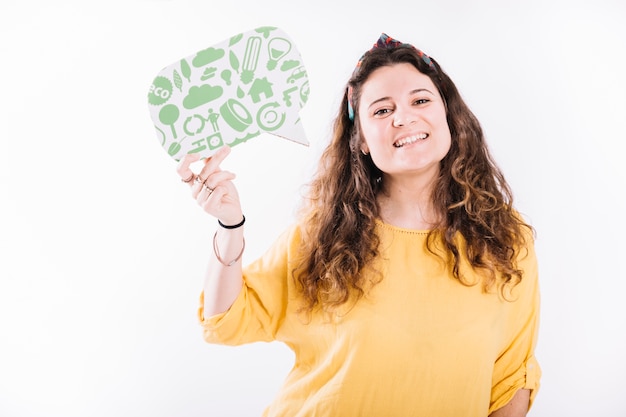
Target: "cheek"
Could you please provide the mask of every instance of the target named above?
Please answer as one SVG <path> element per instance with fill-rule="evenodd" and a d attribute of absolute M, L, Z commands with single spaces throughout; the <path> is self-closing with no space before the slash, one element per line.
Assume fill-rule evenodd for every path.
<path fill-rule="evenodd" d="M 443 140 L 443 141 L 447 143 L 447 147 L 449 148 L 451 144 L 451 131 L 446 117 L 445 114 L 444 115 L 440 117 L 437 123 L 440 128 L 440 132 L 442 136 Z"/>
<path fill-rule="evenodd" d="M 377 148 L 377 143 L 382 134 L 378 126 L 374 124 L 365 122 L 366 123 L 360 123 L 360 133 L 362 140 L 362 149 L 369 152 L 373 148 Z"/>
<path fill-rule="evenodd" d="M 449 134 L 447 138 L 448 139 L 445 145 L 445 151 L 444 156 L 446 156 L 450 151 L 452 142 L 451 137 Z"/>
<path fill-rule="evenodd" d="M 446 118 L 445 111 L 443 114 L 439 114 L 431 120 L 436 127 L 437 135 L 438 148 L 443 156 L 447 155 L 451 147 L 452 142 L 451 131 Z"/>
<path fill-rule="evenodd" d="M 446 153 L 450 150 L 452 141 L 450 129 L 446 123 L 442 128 L 442 147 L 444 147 L 446 151 Z"/>

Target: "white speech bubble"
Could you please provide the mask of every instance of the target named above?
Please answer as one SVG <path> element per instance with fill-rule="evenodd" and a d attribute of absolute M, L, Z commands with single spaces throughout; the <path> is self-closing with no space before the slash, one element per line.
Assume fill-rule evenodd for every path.
<path fill-rule="evenodd" d="M 305 66 L 296 45 L 284 31 L 275 27 L 260 27 L 253 30 L 239 34 L 182 59 L 162 69 L 154 79 L 149 89 L 148 98 L 150 113 L 161 145 L 170 156 L 177 160 L 188 153 L 197 153 L 206 158 L 224 145 L 235 146 L 266 132 L 304 145 L 308 144 L 298 111 L 306 104 L 309 94 L 309 82 Z"/>

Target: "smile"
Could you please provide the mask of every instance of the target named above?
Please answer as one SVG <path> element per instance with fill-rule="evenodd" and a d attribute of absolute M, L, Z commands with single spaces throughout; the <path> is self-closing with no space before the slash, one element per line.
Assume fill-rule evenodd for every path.
<path fill-rule="evenodd" d="M 419 134 L 402 138 L 393 143 L 393 147 L 399 148 L 416 142 L 420 140 L 424 140 L 430 136 L 426 133 L 421 133 Z"/>

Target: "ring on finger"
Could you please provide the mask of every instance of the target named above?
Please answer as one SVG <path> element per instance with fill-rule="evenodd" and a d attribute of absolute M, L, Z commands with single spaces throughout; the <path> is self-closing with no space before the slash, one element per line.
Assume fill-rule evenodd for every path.
<path fill-rule="evenodd" d="M 208 192 L 209 196 L 214 190 L 214 189 L 210 187 L 206 184 L 204 184 L 204 186 Z"/>
<path fill-rule="evenodd" d="M 202 184 L 207 180 L 202 179 L 199 175 L 195 178 L 195 182 L 198 183 L 202 183 Z"/>
<path fill-rule="evenodd" d="M 189 183 L 193 181 L 196 177 L 194 173 L 192 172 L 188 178 L 186 179 L 181 178 L 181 181 L 184 183 Z"/>

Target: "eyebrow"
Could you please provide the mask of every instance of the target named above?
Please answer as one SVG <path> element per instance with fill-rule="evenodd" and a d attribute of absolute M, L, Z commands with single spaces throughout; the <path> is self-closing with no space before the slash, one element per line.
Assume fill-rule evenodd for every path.
<path fill-rule="evenodd" d="M 412 90 L 411 90 L 408 95 L 413 95 L 417 93 L 423 92 L 427 92 L 431 94 L 432 95 L 434 95 L 431 91 L 425 88 L 420 88 Z M 382 97 L 373 101 L 368 107 L 368 109 L 375 105 L 376 104 L 383 101 L 389 100 L 392 98 L 388 96 L 384 97 Z"/>

